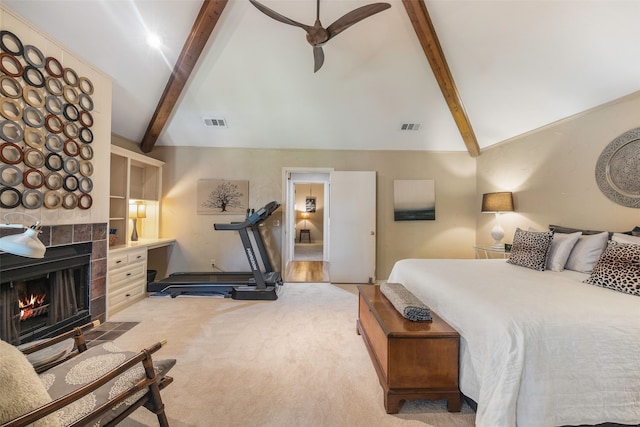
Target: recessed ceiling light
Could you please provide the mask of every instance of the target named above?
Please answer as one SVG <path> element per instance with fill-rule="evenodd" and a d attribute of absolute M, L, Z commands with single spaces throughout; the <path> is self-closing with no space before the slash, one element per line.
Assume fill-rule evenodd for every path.
<path fill-rule="evenodd" d="M 152 48 L 159 49 L 162 45 L 162 41 L 161 37 L 157 34 L 153 33 L 149 33 L 147 37 L 147 42 Z"/>

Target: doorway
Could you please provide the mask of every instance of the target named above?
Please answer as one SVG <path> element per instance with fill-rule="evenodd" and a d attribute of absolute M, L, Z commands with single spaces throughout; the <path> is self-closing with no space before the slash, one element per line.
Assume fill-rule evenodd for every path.
<path fill-rule="evenodd" d="M 293 261 L 324 261 L 324 224 L 325 200 L 324 183 L 319 183 L 294 183 L 296 224 L 295 225 L 295 235 L 297 238 L 294 245 Z"/>
<path fill-rule="evenodd" d="M 351 283 L 371 283 L 375 281 L 376 247 L 376 173 L 372 171 L 335 171 L 329 168 L 321 169 L 287 168 L 283 168 L 284 210 L 285 215 L 282 239 L 283 243 L 283 267 L 285 281 Z M 309 243 L 322 241 L 322 261 L 295 261 L 295 245 L 301 241 Z M 307 214 L 307 206 L 318 213 L 318 199 L 313 184 L 322 185 L 323 213 L 314 218 L 322 227 L 321 239 L 314 235 Z M 306 266 L 301 275 L 303 279 L 293 281 L 290 273 L 292 266 Z M 296 189 L 299 184 L 312 184 L 309 195 L 309 186 L 297 193 Z M 320 278 L 307 270 L 309 266 L 313 266 L 315 272 L 321 272 Z"/>
<path fill-rule="evenodd" d="M 330 198 L 329 185 L 332 169 L 325 168 L 317 169 L 290 168 L 285 170 L 285 223 L 283 240 L 284 244 L 283 270 L 285 274 L 285 281 L 292 282 L 329 282 L 329 259 L 328 234 Z"/>

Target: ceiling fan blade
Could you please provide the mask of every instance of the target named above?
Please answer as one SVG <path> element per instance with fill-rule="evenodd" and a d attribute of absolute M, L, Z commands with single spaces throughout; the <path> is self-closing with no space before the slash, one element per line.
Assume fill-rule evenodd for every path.
<path fill-rule="evenodd" d="M 324 62 L 324 55 L 323 50 L 321 46 L 314 46 L 313 48 L 314 60 L 314 73 L 318 71 L 322 66 Z"/>
<path fill-rule="evenodd" d="M 329 38 L 332 38 L 356 23 L 370 16 L 383 11 L 391 7 L 391 5 L 387 3 L 373 3 L 375 4 L 366 5 L 359 8 L 355 9 L 341 17 L 329 26 L 327 30 L 329 34 Z M 249 0 L 253 2 L 255 0 Z"/>
<path fill-rule="evenodd" d="M 308 32 L 312 29 L 312 27 L 298 22 L 284 16 L 263 5 L 255 0 L 249 0 L 255 7 L 266 15 L 277 21 L 294 26 L 300 27 L 301 28 Z"/>

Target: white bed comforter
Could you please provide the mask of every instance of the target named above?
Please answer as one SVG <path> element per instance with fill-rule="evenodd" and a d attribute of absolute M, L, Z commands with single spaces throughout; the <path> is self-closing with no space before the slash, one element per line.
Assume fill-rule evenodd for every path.
<path fill-rule="evenodd" d="M 388 282 L 403 284 L 461 334 L 460 366 L 460 387 L 462 392 L 478 403 L 476 422 L 477 427 L 544 427 L 611 422 L 640 425 L 640 298 L 582 283 L 589 276 L 571 271 L 557 272 L 540 272 L 509 264 L 502 260 L 460 260 L 406 259 L 395 263 Z"/>

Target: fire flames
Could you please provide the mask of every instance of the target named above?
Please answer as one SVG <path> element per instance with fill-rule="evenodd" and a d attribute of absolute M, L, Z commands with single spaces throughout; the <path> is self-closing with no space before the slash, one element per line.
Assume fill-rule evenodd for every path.
<path fill-rule="evenodd" d="M 47 307 L 44 303 L 46 296 L 45 292 L 38 294 L 33 294 L 24 297 L 18 300 L 20 311 L 20 320 L 25 320 L 29 318 L 37 316 L 43 313 Z"/>

